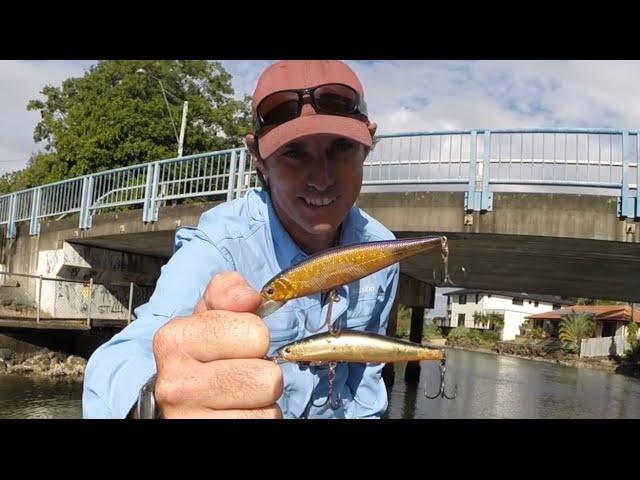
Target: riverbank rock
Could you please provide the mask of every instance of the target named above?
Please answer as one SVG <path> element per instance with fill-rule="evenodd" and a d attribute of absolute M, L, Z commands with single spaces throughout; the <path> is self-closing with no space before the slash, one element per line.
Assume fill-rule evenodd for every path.
<path fill-rule="evenodd" d="M 4 348 L 0 348 L 0 360 L 8 360 L 12 358 L 14 353 L 11 349 Z"/>
<path fill-rule="evenodd" d="M 594 357 L 580 358 L 578 354 L 568 352 L 562 348 L 562 342 L 557 339 L 540 339 L 536 340 L 526 339 L 528 340 L 497 342 L 495 350 L 498 354 L 511 355 L 532 360 L 544 361 L 572 367 L 596 369 L 619 374 L 640 378 L 640 362 L 630 361 L 620 357 Z"/>
<path fill-rule="evenodd" d="M 73 355 L 68 356 L 62 353 L 49 350 L 45 348 L 38 351 L 29 353 L 18 353 L 8 349 L 3 349 L 0 352 L 0 373 L 35 375 L 51 377 L 64 377 L 81 378 L 84 374 L 86 364 L 86 360 L 81 357 Z"/>
<path fill-rule="evenodd" d="M 558 339 L 534 339 L 524 342 L 502 341 L 496 342 L 495 351 L 500 354 L 506 354 L 530 357 L 539 357 L 548 358 L 556 360 L 567 360 L 571 356 L 564 351 L 562 342 Z"/>

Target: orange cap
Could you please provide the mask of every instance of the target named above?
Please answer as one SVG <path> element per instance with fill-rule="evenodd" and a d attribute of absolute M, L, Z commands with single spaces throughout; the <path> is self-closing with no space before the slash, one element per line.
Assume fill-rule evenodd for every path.
<path fill-rule="evenodd" d="M 363 87 L 353 70 L 343 62 L 334 60 L 285 60 L 267 67 L 258 80 L 252 102 L 252 113 L 256 118 L 256 108 L 263 99 L 273 93 L 284 90 L 299 90 L 330 83 L 340 83 L 350 86 L 364 98 Z M 302 137 L 315 134 L 334 134 L 343 136 L 363 144 L 368 147 L 372 147 L 372 138 L 368 128 L 368 122 L 351 116 L 333 115 L 316 112 L 311 108 L 298 117 L 274 127 L 260 135 L 259 142 L 260 157 L 267 158 L 287 143 Z"/>

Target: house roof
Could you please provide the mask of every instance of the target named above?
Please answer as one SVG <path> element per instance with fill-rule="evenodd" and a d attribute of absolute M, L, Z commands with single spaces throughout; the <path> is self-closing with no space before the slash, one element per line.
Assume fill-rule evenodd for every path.
<path fill-rule="evenodd" d="M 499 295 L 511 298 L 519 298 L 561 305 L 571 305 L 572 302 L 565 300 L 558 296 L 537 294 L 529 294 L 521 292 L 492 291 L 475 289 L 461 289 L 444 293 L 442 295 L 448 296 L 466 294 L 478 294 L 483 293 L 495 295 Z"/>
<path fill-rule="evenodd" d="M 527 316 L 526 319 L 541 320 L 559 321 L 573 312 L 594 314 L 596 321 L 608 321 L 629 322 L 631 318 L 631 307 L 627 305 L 576 305 L 569 307 L 536 314 Z M 634 309 L 633 314 L 633 318 L 636 323 L 640 323 L 640 310 Z"/>

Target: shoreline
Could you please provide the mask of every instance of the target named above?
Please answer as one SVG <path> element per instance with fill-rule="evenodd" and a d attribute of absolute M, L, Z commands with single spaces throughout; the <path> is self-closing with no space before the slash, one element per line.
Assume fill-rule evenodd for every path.
<path fill-rule="evenodd" d="M 634 365 L 623 360 L 619 362 L 605 357 L 595 357 L 591 360 L 587 359 L 565 359 L 549 358 L 500 352 L 490 349 L 482 347 L 465 347 L 453 345 L 444 345 L 444 348 L 492 354 L 493 355 L 509 357 L 548 363 L 576 368 L 585 368 L 604 371 L 610 373 L 622 375 L 634 378 L 640 379 L 640 365 Z"/>
<path fill-rule="evenodd" d="M 87 361 L 81 357 L 73 355 L 68 355 L 43 348 L 37 351 L 25 353 L 4 348 L 0 348 L 0 375 L 16 375 L 55 379 L 65 379 L 81 381 L 83 379 Z M 586 359 L 572 358 L 558 358 L 502 352 L 483 347 L 452 345 L 444 344 L 443 339 L 435 339 L 424 343 L 439 348 L 476 352 L 553 364 L 576 368 L 587 368 L 630 377 L 640 379 L 640 364 L 627 361 L 623 359 L 616 360 L 605 357 L 598 357 Z"/>
<path fill-rule="evenodd" d="M 79 381 L 83 379 L 87 361 L 81 357 L 73 355 L 68 355 L 45 348 L 36 351 L 28 352 L 16 352 L 10 349 L 4 348 L 0 348 L 0 375 L 16 375 L 54 379 L 75 380 Z"/>

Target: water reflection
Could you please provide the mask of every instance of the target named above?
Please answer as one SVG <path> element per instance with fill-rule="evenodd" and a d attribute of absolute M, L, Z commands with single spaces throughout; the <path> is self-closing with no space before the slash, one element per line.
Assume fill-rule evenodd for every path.
<path fill-rule="evenodd" d="M 551 418 L 640 418 L 640 380 L 596 370 L 580 369 L 547 363 L 475 352 L 449 350 L 447 354 L 447 385 L 458 384 L 458 397 L 452 400 L 439 398 L 431 400 L 425 398 L 422 393 L 426 381 L 431 394 L 437 387 L 439 376 L 437 362 L 423 362 L 419 387 L 409 387 L 402 382 L 404 364 L 396 363 L 396 381 L 390 393 L 389 409 L 384 418 L 516 418 L 520 419 Z"/>
<path fill-rule="evenodd" d="M 75 419 L 82 417 L 81 399 L 82 393 L 82 383 L 78 381 L 29 377 L 14 375 L 0 375 L 0 418 L 28 419 L 49 418 Z"/>

